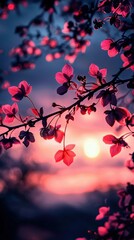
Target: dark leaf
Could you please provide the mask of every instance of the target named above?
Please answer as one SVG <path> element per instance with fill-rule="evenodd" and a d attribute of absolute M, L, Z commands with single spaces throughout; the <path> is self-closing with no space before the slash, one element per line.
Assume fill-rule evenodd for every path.
<path fill-rule="evenodd" d="M 25 136 L 24 142 L 23 140 L 23 144 L 27 147 L 29 146 L 29 142 Z"/>
<path fill-rule="evenodd" d="M 27 140 L 31 142 L 35 142 L 35 140 L 34 136 L 32 132 L 27 132 L 27 137 L 26 135 Z"/>
<path fill-rule="evenodd" d="M 105 118 L 107 123 L 112 127 L 114 125 L 115 121 L 113 113 L 112 112 L 105 117 L 107 118 Z"/>
<path fill-rule="evenodd" d="M 68 89 L 68 87 L 64 85 L 60 86 L 57 90 L 57 93 L 60 95 L 65 95 L 63 94 L 67 93 Z"/>
<path fill-rule="evenodd" d="M 19 138 L 22 139 L 26 136 L 26 132 L 22 130 L 19 135 Z"/>

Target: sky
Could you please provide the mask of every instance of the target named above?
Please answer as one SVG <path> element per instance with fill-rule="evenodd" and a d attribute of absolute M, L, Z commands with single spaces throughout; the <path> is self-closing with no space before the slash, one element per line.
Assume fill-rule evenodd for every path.
<path fill-rule="evenodd" d="M 21 191 L 24 191 L 27 198 L 31 204 L 31 213 L 27 213 L 30 219 L 34 218 L 40 215 L 39 209 L 44 212 L 52 225 L 53 221 L 50 219 L 58 217 L 58 210 L 60 217 L 64 215 L 64 207 L 66 206 L 65 212 L 69 211 L 71 216 L 71 212 L 77 216 L 79 211 L 85 212 L 88 205 L 91 215 L 91 205 L 95 200 L 98 205 L 105 201 L 104 193 L 120 187 L 120 185 L 125 186 L 127 181 L 133 181 L 133 175 L 129 170 L 125 168 L 125 161 L 128 160 L 130 149 L 123 150 L 120 154 L 113 158 L 110 157 L 109 149 L 109 145 L 104 144 L 102 140 L 103 136 L 110 134 L 120 135 L 127 130 L 123 128 L 120 132 L 116 132 L 117 124 L 114 129 L 106 124 L 102 106 L 98 105 L 97 113 L 82 115 L 77 111 L 75 121 L 70 123 L 67 130 L 66 144 L 75 144 L 75 150 L 76 156 L 72 165 L 68 167 L 62 162 L 56 163 L 54 159 L 54 155 L 57 150 L 62 149 L 62 145 L 54 141 L 45 140 L 40 137 L 39 132 L 42 125 L 38 124 L 36 129 L 32 129 L 35 135 L 36 143 L 31 144 L 29 148 L 22 146 L 16 146 L 12 149 L 7 151 L 7 153 L 1 157 L 2 161 L 6 158 L 7 170 L 7 175 L 6 179 L 14 184 L 22 177 L 23 171 L 21 168 L 21 164 L 28 167 L 30 170 L 26 176 L 24 185 L 20 186 Z M 33 89 L 30 96 L 37 107 L 43 106 L 46 114 L 54 110 L 50 107 L 53 102 L 67 106 L 72 103 L 74 97 L 73 93 L 63 96 L 58 96 L 56 92 L 57 87 L 59 86 L 55 79 L 55 73 L 62 70 L 63 65 L 67 63 L 63 58 L 50 62 L 45 62 L 45 56 L 43 55 L 38 60 L 35 70 L 28 70 L 15 73 L 10 71 L 6 78 L 13 85 L 17 85 L 20 81 L 25 80 L 32 85 Z M 91 35 L 91 45 L 88 49 L 85 54 L 80 54 L 76 60 L 72 65 L 75 72 L 75 80 L 77 75 L 84 74 L 90 79 L 88 72 L 89 65 L 93 63 L 97 65 L 101 68 L 108 68 L 107 81 L 111 79 L 113 74 L 117 72 L 121 62 L 118 56 L 112 59 L 107 56 L 107 53 L 100 49 L 100 42 L 104 37 L 104 33 L 100 33 L 99 38 L 96 31 L 93 37 Z M 1 68 L 9 71 L 11 58 L 9 56 L 9 50 L 22 40 L 14 33 L 14 29 L 17 25 L 26 24 L 32 15 L 39 11 L 33 3 L 26 9 L 21 8 L 21 14 L 17 16 L 17 13 L 12 12 L 7 20 L 0 20 L 0 49 L 5 50 L 0 56 Z M 32 240 L 43 239 L 44 236 L 40 229 L 36 231 L 37 238 L 31 237 L 33 233 L 32 222 L 27 226 L 22 224 L 18 231 L 19 240 L 28 240 L 23 235 L 29 234 Z M 14 213 L 17 205 L 20 216 L 24 210 L 28 209 L 24 206 L 24 200 L 20 201 L 21 197 L 15 200 L 15 195 L 8 192 L 12 203 L 11 212 Z M 96 142 L 98 149 L 98 154 L 95 158 L 87 156 L 84 150 L 85 143 L 88 144 L 89 140 Z M 11 99 L 7 90 L 1 91 L 1 104 L 11 104 Z M 20 106 L 20 110 L 24 114 L 32 114 L 30 111 L 30 103 L 24 99 Z M 53 234 L 46 225 L 46 239 L 55 239 L 51 235 L 56 234 L 53 229 Z M 1 180 L 0 185 L 1 193 L 6 191 L 7 187 L 5 183 Z M 73 238 L 68 239 L 68 235 L 63 237 L 63 233 L 60 233 L 59 240 L 73 240 Z M 65 124 L 63 115 L 59 122 L 63 131 Z M 33 189 L 30 194 L 26 195 L 26 189 Z M 68 225 L 68 217 L 64 216 L 63 219 Z M 88 218 L 87 213 L 84 216 L 85 223 Z M 132 141 L 130 137 L 129 143 L 132 147 Z M 12 164 L 7 162 L 7 158 L 11 160 Z M 65 226 L 62 226 L 62 230 L 66 232 Z M 90 142 L 88 148 L 96 148 L 91 146 Z M 98 196 L 100 196 L 101 201 L 99 202 Z M 49 208 L 50 214 L 46 212 Z"/>

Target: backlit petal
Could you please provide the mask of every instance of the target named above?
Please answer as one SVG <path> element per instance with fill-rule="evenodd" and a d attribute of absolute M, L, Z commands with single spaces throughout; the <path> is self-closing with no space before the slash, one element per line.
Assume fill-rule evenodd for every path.
<path fill-rule="evenodd" d="M 118 139 L 114 136 L 110 134 L 103 137 L 103 139 L 104 143 L 107 144 L 113 144 L 115 141 L 116 143 Z"/>
<path fill-rule="evenodd" d="M 62 84 L 66 82 L 67 82 L 67 80 L 64 76 L 62 72 L 57 72 L 55 75 L 55 77 L 56 81 L 60 84 Z"/>
<path fill-rule="evenodd" d="M 64 156 L 64 151 L 62 150 L 58 150 L 55 155 L 54 157 L 56 162 L 58 162 L 62 160 Z"/>
<path fill-rule="evenodd" d="M 97 65 L 93 64 L 92 63 L 89 67 L 89 73 L 92 77 L 96 77 L 99 70 L 99 67 Z"/>
<path fill-rule="evenodd" d="M 118 144 L 113 145 L 110 147 L 110 151 L 111 157 L 113 157 L 119 153 L 120 153 L 121 149 L 121 145 L 117 143 Z"/>
<path fill-rule="evenodd" d="M 70 144 L 66 146 L 65 149 L 66 150 L 72 150 L 75 146 L 75 144 Z"/>
<path fill-rule="evenodd" d="M 73 67 L 71 65 L 67 64 L 66 63 L 62 69 L 62 73 L 65 74 L 70 77 L 73 75 L 74 71 Z"/>
<path fill-rule="evenodd" d="M 107 40 L 103 40 L 101 43 L 101 49 L 104 50 L 109 50 L 111 43 L 112 43 L 114 42 L 110 39 L 105 39 Z"/>

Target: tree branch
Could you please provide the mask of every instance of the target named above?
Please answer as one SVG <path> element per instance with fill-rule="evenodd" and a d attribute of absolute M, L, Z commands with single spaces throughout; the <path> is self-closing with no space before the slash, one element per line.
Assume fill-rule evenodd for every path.
<path fill-rule="evenodd" d="M 1 134 L 0 133 L 0 137 L 6 135 L 13 130 L 24 127 L 26 128 L 27 126 L 31 127 L 35 126 L 36 123 L 42 121 L 43 119 L 47 119 L 46 120 L 51 117 L 58 115 L 61 115 L 67 111 L 68 111 L 75 107 L 75 106 L 79 106 L 81 102 L 82 102 L 86 99 L 90 100 L 93 96 L 94 94 L 100 90 L 113 85 L 118 84 L 124 84 L 130 81 L 130 79 L 122 80 L 116 80 L 122 72 L 123 72 L 133 64 L 133 61 L 126 66 L 120 69 L 117 74 L 113 75 L 115 77 L 112 80 L 106 83 L 99 86 L 95 89 L 93 90 L 89 90 L 88 93 L 83 96 L 78 100 L 69 106 L 68 107 L 64 107 L 58 111 L 56 111 L 45 116 L 40 116 L 42 117 L 37 118 L 34 120 L 29 120 L 28 122 L 13 126 L 9 126 L 2 124 L 0 127 L 4 127 L 9 129 Z"/>

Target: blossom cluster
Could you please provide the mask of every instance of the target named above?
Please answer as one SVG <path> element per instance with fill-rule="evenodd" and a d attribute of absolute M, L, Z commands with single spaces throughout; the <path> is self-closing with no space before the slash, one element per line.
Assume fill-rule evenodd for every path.
<path fill-rule="evenodd" d="M 60 1 L 53 0 L 48 3 L 48 1 L 41 1 L 40 7 L 42 12 L 36 16 L 26 25 L 21 25 L 16 27 L 15 33 L 19 35 L 22 39 L 21 43 L 10 51 L 10 55 L 13 59 L 11 66 L 11 71 L 18 71 L 28 69 L 34 69 L 36 65 L 35 60 L 45 53 L 45 59 L 49 62 L 62 57 L 70 63 L 73 63 L 77 57 L 79 53 L 85 53 L 87 49 L 91 44 L 91 38 L 95 31 L 102 30 L 107 32 L 110 25 L 114 32 L 118 31 L 119 35 L 118 38 L 112 36 L 106 39 L 101 42 L 101 48 L 106 51 L 110 57 L 114 57 L 120 53 L 121 61 L 122 59 L 124 67 L 133 61 L 133 54 L 134 50 L 133 43 L 133 11 L 134 3 L 130 0 L 124 0 L 112 1 L 114 0 L 88 1 L 90 2 L 79 0 L 71 0 L 67 2 L 62 0 Z M 25 0 L 19 0 L 17 1 L 11 1 L 7 4 L 5 0 L 0 6 L 1 11 L 0 16 L 1 19 L 6 19 L 11 11 L 17 10 L 19 5 L 27 6 L 28 2 Z M 63 19 L 64 16 L 63 28 L 58 24 L 57 17 Z M 45 28 L 45 34 L 41 32 L 42 27 Z M 134 69 L 134 64 L 132 64 L 130 69 Z M 129 32 L 126 30 L 129 29 Z"/>
<path fill-rule="evenodd" d="M 110 151 L 111 156 L 113 157 L 121 152 L 122 148 L 128 148 L 129 146 L 125 139 L 130 136 L 134 137 L 134 133 L 132 129 L 134 126 L 134 114 L 130 112 L 127 108 L 118 105 L 118 85 L 121 81 L 115 78 L 108 82 L 106 81 L 107 72 L 106 68 L 101 69 L 94 63 L 90 64 L 88 73 L 90 81 L 89 82 L 87 77 L 78 75 L 76 81 L 74 78 L 74 68 L 68 64 L 63 65 L 62 71 L 55 74 L 55 79 L 61 86 L 57 88 L 57 94 L 62 95 L 66 94 L 71 90 L 75 95 L 76 102 L 70 106 L 65 107 L 52 102 L 52 106 L 60 110 L 48 115 L 44 115 L 43 106 L 38 110 L 29 96 L 32 90 L 32 86 L 25 80 L 21 81 L 18 86 L 12 86 L 8 87 L 8 91 L 14 102 L 12 105 L 6 104 L 1 106 L 1 110 L 0 127 L 8 129 L 0 135 L 0 151 L 2 154 L 2 149 L 6 150 L 10 148 L 15 144 L 20 144 L 22 142 L 26 147 L 35 142 L 35 137 L 31 130 L 38 121 L 42 122 L 42 126 L 40 130 L 40 136 L 45 140 L 55 139 L 56 142 L 63 143 L 63 150 L 58 150 L 54 157 L 56 162 L 63 160 L 64 163 L 69 166 L 73 161 L 76 154 L 72 150 L 75 145 L 73 144 L 65 145 L 65 140 L 67 127 L 70 121 L 74 121 L 74 118 L 76 111 L 83 115 L 88 114 L 89 116 L 92 112 L 96 112 L 99 101 L 103 107 L 108 109 L 103 111 L 106 115 L 105 120 L 110 127 L 113 127 L 116 121 L 121 126 L 125 126 L 128 128 L 129 132 L 117 138 L 116 136 L 109 134 L 103 137 L 104 143 L 111 144 Z M 18 102 L 24 99 L 22 98 L 27 98 L 31 102 L 32 106 L 31 110 L 34 116 L 32 118 L 29 116 L 22 117 L 19 109 Z M 61 124 L 58 123 L 59 119 L 65 112 L 67 112 L 65 116 L 65 129 L 61 131 Z M 23 127 L 25 130 L 21 130 L 17 138 L 13 135 L 12 130 Z M 128 89 L 131 83 L 131 79 L 123 82 Z M 22 124 L 10 126 L 9 125 L 17 120 Z M 131 101 L 129 105 L 133 104 L 133 94 L 130 90 Z M 89 104 L 84 104 L 84 100 L 88 100 Z M 48 121 L 51 116 L 55 117 Z M 53 124 L 55 118 L 57 119 Z"/>

